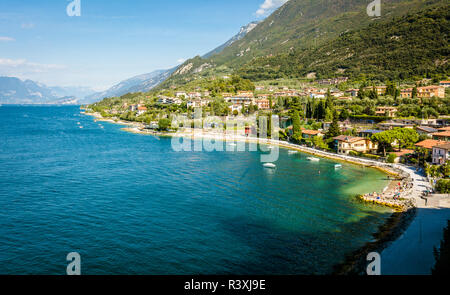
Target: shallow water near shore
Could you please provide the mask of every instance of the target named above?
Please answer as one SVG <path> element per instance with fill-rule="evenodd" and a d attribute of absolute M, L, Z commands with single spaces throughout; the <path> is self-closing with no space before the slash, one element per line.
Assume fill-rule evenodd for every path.
<path fill-rule="evenodd" d="M 309 162 L 305 153 L 289 155 L 287 149 L 281 149 L 276 169 L 265 169 L 260 162 L 261 152 L 176 152 L 171 149 L 171 139 L 132 134 L 120 130 L 123 126 L 94 121 L 92 117 L 81 115 L 78 107 L 33 107 L 1 106 L 0 111 L 0 224 L 0 274 L 66 274 L 66 254 L 73 251 L 81 253 L 83 274 L 326 274 L 348 254 L 372 240 L 372 236 L 390 215 L 390 209 L 362 204 L 355 200 L 354 195 L 376 191 L 381 192 L 389 184 L 385 174 L 377 170 L 344 163 L 342 169 L 335 170 L 334 161 L 323 159 L 319 162 Z"/>

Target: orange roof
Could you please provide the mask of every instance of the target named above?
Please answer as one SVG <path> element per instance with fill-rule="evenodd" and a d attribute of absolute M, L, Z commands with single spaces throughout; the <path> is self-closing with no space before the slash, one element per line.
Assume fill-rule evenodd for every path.
<path fill-rule="evenodd" d="M 443 131 L 445 132 L 441 132 L 433 133 L 432 136 L 441 137 L 450 137 L 450 131 Z"/>
<path fill-rule="evenodd" d="M 302 130 L 303 135 L 304 134 L 311 135 L 317 135 L 321 133 L 320 131 L 316 130 Z"/>
<path fill-rule="evenodd" d="M 350 142 L 348 143 L 356 142 L 362 140 L 366 140 L 365 138 L 357 137 L 348 136 L 344 135 L 339 136 L 332 139 L 334 139 L 339 141 Z"/>
<path fill-rule="evenodd" d="M 450 131 L 450 126 L 446 127 L 440 128 L 438 129 L 440 132 L 445 131 Z"/>
<path fill-rule="evenodd" d="M 147 110 L 147 108 L 145 107 L 138 107 L 138 110 Z"/>
<path fill-rule="evenodd" d="M 415 145 L 415 146 L 420 147 L 427 149 L 431 149 L 435 146 L 445 143 L 444 141 L 435 140 L 431 139 L 427 139 L 427 140 L 422 141 L 416 144 Z"/>

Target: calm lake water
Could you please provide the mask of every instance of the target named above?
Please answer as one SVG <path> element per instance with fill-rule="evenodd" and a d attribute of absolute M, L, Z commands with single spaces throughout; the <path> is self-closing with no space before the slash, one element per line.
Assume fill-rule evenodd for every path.
<path fill-rule="evenodd" d="M 281 150 L 276 170 L 262 168 L 259 152 L 172 152 L 170 139 L 131 134 L 120 130 L 121 126 L 105 123 L 95 123 L 92 117 L 82 115 L 77 107 L 37 107 L 1 106 L 0 114 L 0 274 L 66 274 L 66 254 L 78 251 L 82 258 L 82 274 L 326 274 L 349 253 L 372 239 L 372 235 L 390 214 L 387 210 L 360 204 L 352 197 L 357 193 L 381 191 L 387 184 L 386 176 L 379 171 L 348 164 L 336 172 L 333 161 L 308 162 L 305 154 L 289 155 L 287 150 Z"/>

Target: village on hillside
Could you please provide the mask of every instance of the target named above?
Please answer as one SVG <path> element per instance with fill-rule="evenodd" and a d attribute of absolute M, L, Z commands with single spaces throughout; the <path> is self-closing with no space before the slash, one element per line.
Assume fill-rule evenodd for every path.
<path fill-rule="evenodd" d="M 272 85 L 280 83 L 262 83 L 257 85 L 240 78 L 225 77 L 207 86 L 176 87 L 156 93 L 138 94 L 129 94 L 123 97 L 106 99 L 99 103 L 88 106 L 88 111 L 100 113 L 102 117 L 123 121 L 140 122 L 139 128 L 145 132 L 173 132 L 181 128 L 186 130 L 190 126 L 171 126 L 173 114 L 185 116 L 189 120 L 194 120 L 194 109 L 202 108 L 203 119 L 209 116 L 219 116 L 229 120 L 245 120 L 250 116 L 277 116 L 280 122 L 279 139 L 341 154 L 390 162 L 412 164 L 425 168 L 430 177 L 437 179 L 449 177 L 450 144 L 449 95 L 450 80 L 433 83 L 429 78 L 418 81 L 413 85 L 362 85 L 358 88 L 348 87 L 348 78 L 344 77 L 329 79 L 317 80 L 312 83 L 305 83 L 296 88 L 280 85 Z M 235 130 L 243 136 L 258 135 L 259 126 L 249 126 L 253 124 L 249 120 L 244 128 Z M 202 124 L 203 128 L 211 129 L 214 125 Z"/>

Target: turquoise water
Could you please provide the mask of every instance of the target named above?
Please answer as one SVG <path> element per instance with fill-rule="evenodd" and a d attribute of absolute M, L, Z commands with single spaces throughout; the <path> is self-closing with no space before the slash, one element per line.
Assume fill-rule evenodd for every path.
<path fill-rule="evenodd" d="M 120 130 L 121 126 L 105 123 L 95 123 L 92 117 L 81 115 L 78 107 L 35 107 L 1 106 L 0 115 L 0 274 L 65 274 L 67 263 L 65 259 L 69 252 L 80 252 L 83 274 L 326 274 L 349 253 L 372 239 L 372 235 L 390 214 L 387 210 L 365 206 L 354 201 L 353 194 L 383 189 L 387 184 L 386 177 L 379 171 L 347 164 L 336 172 L 332 161 L 308 162 L 304 154 L 290 155 L 282 149 L 276 170 L 262 168 L 259 152 L 228 153 L 224 152 L 172 152 L 170 139 L 131 134 Z"/>

